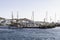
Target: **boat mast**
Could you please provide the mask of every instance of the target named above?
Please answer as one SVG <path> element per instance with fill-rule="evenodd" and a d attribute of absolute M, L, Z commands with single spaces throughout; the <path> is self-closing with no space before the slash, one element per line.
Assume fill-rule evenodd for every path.
<path fill-rule="evenodd" d="M 47 17 L 48 12 L 46 12 L 46 23 L 48 21 L 47 19 L 48 15 Z"/>
<path fill-rule="evenodd" d="M 46 12 L 46 16 L 45 14 L 44 22 L 47 22 L 47 10 Z"/>
<path fill-rule="evenodd" d="M 17 13 L 17 17 L 16 22 L 18 22 L 18 10 Z"/>
<path fill-rule="evenodd" d="M 55 24 L 56 22 L 56 12 L 55 14 Z"/>
<path fill-rule="evenodd" d="M 13 21 L 13 10 L 12 12 L 12 23 Z"/>
<path fill-rule="evenodd" d="M 12 10 L 11 21 L 12 26 L 13 24 L 13 12 Z"/>
<path fill-rule="evenodd" d="M 34 11 L 32 11 L 32 19 L 34 22 Z"/>
<path fill-rule="evenodd" d="M 18 10 L 17 12 L 17 20 L 18 18 Z"/>
<path fill-rule="evenodd" d="M 32 11 L 32 15 L 33 25 L 34 27 L 34 11 Z"/>
<path fill-rule="evenodd" d="M 52 20 L 51 15 L 50 17 L 50 23 Z"/>

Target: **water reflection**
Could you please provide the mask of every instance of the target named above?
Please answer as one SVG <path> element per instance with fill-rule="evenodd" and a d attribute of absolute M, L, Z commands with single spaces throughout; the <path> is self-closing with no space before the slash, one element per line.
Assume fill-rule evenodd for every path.
<path fill-rule="evenodd" d="M 31 38 L 33 37 L 27 38 L 19 38 L 13 37 L 10 37 L 6 38 L 0 38 L 0 40 L 55 40 L 55 38 Z"/>
<path fill-rule="evenodd" d="M 0 40 L 59 40 L 60 38 L 59 39 L 60 35 L 59 36 L 60 32 L 59 30 L 60 30 L 60 29 L 3 29 L 4 30 L 0 29 Z"/>

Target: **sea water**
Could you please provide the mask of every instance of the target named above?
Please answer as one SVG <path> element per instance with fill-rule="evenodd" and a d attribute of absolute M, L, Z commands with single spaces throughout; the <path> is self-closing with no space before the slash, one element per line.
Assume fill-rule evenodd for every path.
<path fill-rule="evenodd" d="M 55 27 L 57 28 L 46 29 L 34 28 L 26 28 L 14 29 L 1 29 L 0 27 L 0 40 L 60 40 L 60 27 Z"/>

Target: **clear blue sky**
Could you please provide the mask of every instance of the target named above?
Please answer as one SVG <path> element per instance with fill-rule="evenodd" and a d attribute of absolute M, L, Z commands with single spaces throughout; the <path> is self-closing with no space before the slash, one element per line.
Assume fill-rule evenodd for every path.
<path fill-rule="evenodd" d="M 19 18 L 26 18 L 24 17 L 31 19 L 32 15 L 32 11 L 34 11 L 34 19 L 37 20 L 43 20 L 46 14 L 46 10 L 48 14 L 47 18 L 49 21 L 50 16 L 54 22 L 54 17 L 56 12 L 56 14 L 57 18 L 56 16 L 57 20 L 60 20 L 59 17 L 60 19 L 60 0 L 0 0 L 0 16 L 6 18 L 11 18 L 11 16 L 12 10 L 15 18 L 18 10 L 19 14 Z"/>

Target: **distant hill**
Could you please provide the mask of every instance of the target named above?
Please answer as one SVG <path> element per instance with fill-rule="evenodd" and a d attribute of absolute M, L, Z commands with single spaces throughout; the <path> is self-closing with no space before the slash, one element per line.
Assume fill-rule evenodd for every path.
<path fill-rule="evenodd" d="M 0 21 L 1 20 L 6 18 L 0 17 Z"/>

